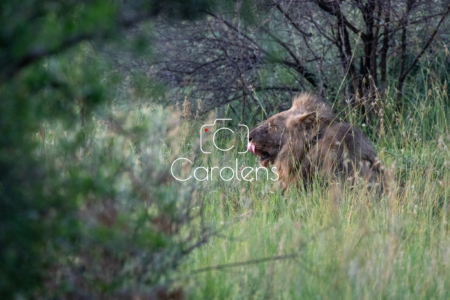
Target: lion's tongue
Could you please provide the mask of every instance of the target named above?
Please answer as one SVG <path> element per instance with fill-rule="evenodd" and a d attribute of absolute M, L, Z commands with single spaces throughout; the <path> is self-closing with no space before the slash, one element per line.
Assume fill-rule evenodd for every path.
<path fill-rule="evenodd" d="M 247 146 L 247 150 L 251 152 L 252 154 L 256 155 L 255 150 L 255 145 L 251 142 L 249 142 Z"/>

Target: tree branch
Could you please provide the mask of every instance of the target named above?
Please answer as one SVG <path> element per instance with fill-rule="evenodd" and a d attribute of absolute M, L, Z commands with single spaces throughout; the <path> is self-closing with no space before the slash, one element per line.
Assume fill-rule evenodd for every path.
<path fill-rule="evenodd" d="M 365 41 L 367 40 L 367 36 L 360 30 L 358 29 L 348 21 L 342 13 L 340 9 L 339 4 L 335 5 L 333 5 L 334 7 L 330 6 L 329 3 L 337 3 L 335 2 L 326 2 L 322 1 L 318 0 L 320 1 L 316 1 L 317 5 L 324 11 L 330 14 L 339 18 L 342 18 L 342 21 L 346 27 L 347 27 L 356 34 L 361 36 L 361 40 Z M 337 8 L 335 7 L 338 6 Z"/>
<path fill-rule="evenodd" d="M 450 3 L 438 24 L 433 33 L 425 45 L 421 52 L 417 55 L 415 59 L 411 65 L 402 75 L 402 77 L 406 77 L 408 74 L 414 67 L 417 63 L 418 61 L 425 52 L 430 45 L 436 35 L 438 31 L 438 30 L 446 17 L 447 17 L 450 11 Z"/>
<path fill-rule="evenodd" d="M 298 25 L 298 24 L 293 21 L 289 14 L 282 9 L 280 3 L 277 3 L 275 4 L 277 8 L 284 16 L 288 21 L 289 19 L 290 24 L 305 37 L 312 37 L 312 35 L 311 33 L 307 33 L 302 30 L 301 29 Z"/>
<path fill-rule="evenodd" d="M 289 47 L 289 46 L 267 30 L 268 29 L 263 29 L 263 31 L 267 34 L 285 49 L 293 59 L 296 63 L 290 63 L 286 61 L 285 60 L 285 64 L 291 67 L 292 67 L 298 72 L 303 75 L 306 80 L 312 85 L 317 88 L 317 83 L 314 74 L 307 71 L 305 67 L 301 64 L 300 60 L 297 57 Z"/>
<path fill-rule="evenodd" d="M 92 39 L 96 37 L 105 37 L 110 33 L 109 29 L 102 32 L 98 32 L 90 33 L 86 32 L 73 35 L 63 40 L 57 47 L 49 48 L 42 46 L 34 46 L 25 54 L 15 62 L 11 63 L 8 67 L 9 62 L 6 62 L 6 65 L 0 71 L 0 83 L 11 77 L 25 67 L 45 57 L 50 56 L 68 49 L 84 41 Z M 128 28 L 147 19 L 153 15 L 149 13 L 144 13 L 130 18 L 117 19 L 117 23 L 118 27 L 124 29 Z"/>
<path fill-rule="evenodd" d="M 405 58 L 406 52 L 406 25 L 403 30 L 402 35 L 402 54 L 401 69 L 398 83 L 397 88 L 397 101 L 401 99 L 402 95 L 403 85 L 407 75 L 409 74 L 431 43 L 436 35 L 441 25 L 447 16 L 450 10 L 450 3 L 446 9 L 433 33 L 425 45 L 422 50 L 416 57 L 413 62 L 408 69 L 404 71 Z M 400 103 L 396 104 L 399 111 L 401 107 L 401 104 Z M 407 18 L 405 21 L 407 22 Z"/>
<path fill-rule="evenodd" d="M 0 82 L 4 81 L 8 78 L 12 76 L 20 70 L 25 67 L 43 58 L 57 53 L 67 49 L 81 42 L 92 38 L 94 36 L 87 34 L 78 34 L 70 37 L 66 39 L 57 47 L 50 49 L 43 47 L 35 46 L 26 54 L 15 63 L 12 64 L 9 68 L 7 67 L 1 71 L 0 76 Z"/>
<path fill-rule="evenodd" d="M 255 264 L 272 261 L 282 260 L 286 259 L 290 259 L 298 257 L 298 254 L 289 254 L 287 255 L 282 255 L 257 259 L 240 262 L 225 264 L 197 269 L 191 272 L 193 274 L 210 271 L 215 270 L 222 270 L 228 268 Z"/>

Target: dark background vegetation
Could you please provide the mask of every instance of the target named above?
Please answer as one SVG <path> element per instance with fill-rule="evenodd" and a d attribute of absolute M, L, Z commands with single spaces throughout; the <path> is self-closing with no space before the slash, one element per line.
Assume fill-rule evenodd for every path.
<path fill-rule="evenodd" d="M 169 107 L 184 107 L 184 117 L 201 119 L 214 110 L 218 116 L 227 115 L 248 125 L 257 123 L 272 113 L 289 108 L 293 96 L 300 91 L 310 91 L 320 96 L 339 112 L 347 106 L 356 109 L 358 122 L 370 125 L 365 130 L 374 139 L 378 138 L 381 118 L 400 118 L 409 105 L 418 104 L 412 91 L 425 95 L 429 92 L 423 81 L 441 83 L 442 92 L 448 93 L 449 1 L 395 1 L 391 0 L 305 1 L 264 0 L 250 1 L 191 0 L 149 1 L 6 1 L 0 4 L 0 296 L 4 299 L 53 298 L 90 299 L 103 298 L 132 299 L 139 296 L 148 299 L 182 299 L 183 287 L 173 286 L 169 278 L 184 257 L 215 234 L 202 220 L 202 212 L 191 213 L 191 200 L 194 187 L 175 188 L 166 168 L 158 164 L 153 156 L 140 149 L 141 161 L 147 167 L 138 176 L 132 171 L 135 161 L 117 154 L 113 141 L 106 149 L 96 149 L 92 141 L 94 126 L 102 120 L 113 134 L 124 137 L 125 142 L 137 148 L 143 140 L 158 144 L 158 138 L 148 135 L 143 128 L 122 125 L 120 116 L 112 117 L 101 108 L 127 104 L 120 93 L 131 93 L 130 100 L 143 99 Z M 51 125 L 58 126 L 67 137 L 50 156 L 43 145 Z M 154 129 L 161 137 L 171 136 L 179 124 Z M 389 93 L 395 100 L 391 115 L 387 115 L 382 104 Z M 130 185 L 126 193 L 113 184 L 126 178 Z M 442 109 L 447 110 L 449 105 L 447 97 Z"/>

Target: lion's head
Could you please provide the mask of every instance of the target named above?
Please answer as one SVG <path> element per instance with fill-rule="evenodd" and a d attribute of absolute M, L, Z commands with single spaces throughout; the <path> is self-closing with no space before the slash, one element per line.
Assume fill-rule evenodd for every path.
<path fill-rule="evenodd" d="M 294 100 L 291 109 L 274 115 L 252 130 L 249 135 L 249 142 L 246 148 L 252 153 L 260 157 L 259 162 L 261 166 L 266 167 L 270 164 L 275 164 L 277 160 L 282 159 L 286 156 L 291 155 L 297 160 L 301 160 L 304 153 L 304 149 L 307 144 L 319 134 L 320 128 L 326 124 L 331 122 L 334 117 L 330 108 L 309 94 L 302 94 Z"/>

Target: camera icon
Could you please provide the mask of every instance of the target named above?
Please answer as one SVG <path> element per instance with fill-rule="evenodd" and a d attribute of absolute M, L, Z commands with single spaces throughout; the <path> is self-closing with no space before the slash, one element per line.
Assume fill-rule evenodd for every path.
<path fill-rule="evenodd" d="M 203 135 L 209 131 L 208 127 L 212 127 L 216 125 L 217 121 L 230 121 L 233 119 L 216 119 L 213 124 L 204 124 L 200 129 L 200 148 L 202 152 L 206 154 L 210 154 L 211 152 L 204 151 L 203 148 L 203 139 L 204 141 Z M 219 150 L 225 152 L 230 150 L 234 148 L 235 145 L 234 145 L 227 149 L 223 149 L 217 146 L 216 141 L 216 135 L 219 131 L 223 130 L 227 130 L 234 134 L 236 133 L 231 129 L 227 127 L 221 127 L 214 132 L 212 140 L 215 147 Z M 246 125 L 242 124 L 238 124 L 239 127 L 245 127 L 247 135 L 247 140 L 248 142 L 249 134 L 249 129 Z M 247 148 L 246 151 L 240 152 L 237 153 L 242 154 L 249 152 Z"/>

